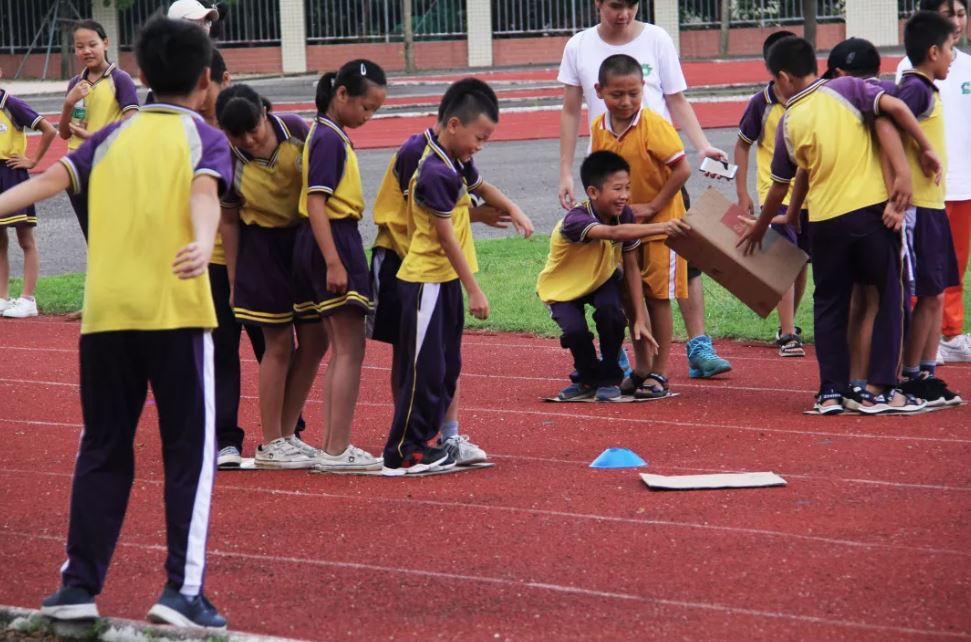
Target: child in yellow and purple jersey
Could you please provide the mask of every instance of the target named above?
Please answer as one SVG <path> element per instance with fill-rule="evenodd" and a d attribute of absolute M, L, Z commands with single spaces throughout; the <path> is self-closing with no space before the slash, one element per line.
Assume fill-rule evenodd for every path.
<path fill-rule="evenodd" d="M 408 208 L 408 185 L 428 145 L 437 141 L 443 115 L 452 103 L 468 93 L 478 93 L 499 108 L 495 93 L 485 82 L 474 78 L 467 78 L 455 82 L 446 91 L 438 108 L 439 122 L 433 127 L 406 140 L 390 161 L 375 202 L 374 217 L 379 231 L 372 254 L 371 271 L 374 311 L 368 318 L 368 337 L 391 344 L 397 356 L 401 309 L 397 293 L 397 273 L 410 244 Z M 475 184 L 467 184 L 467 189 L 483 203 L 470 209 L 470 221 L 502 228 L 509 222 L 527 238 L 532 234 L 533 226 L 529 218 L 496 187 L 477 177 Z M 458 410 L 459 391 L 458 386 L 440 431 L 439 443 L 450 452 L 459 466 L 485 461 L 487 454 L 465 435 L 459 435 Z M 391 377 L 392 396 L 397 394 L 399 379 L 397 359 L 393 357 Z"/>
<path fill-rule="evenodd" d="M 383 70 L 371 61 L 359 59 L 345 63 L 338 72 L 325 73 L 318 82 L 316 100 L 317 113 L 302 155 L 303 181 L 299 204 L 301 216 L 306 220 L 298 227 L 294 256 L 294 282 L 299 303 L 293 308 L 300 317 L 312 315 L 322 322 L 332 354 L 326 373 L 324 397 L 327 401 L 323 444 L 316 457 L 316 468 L 321 471 L 367 470 L 380 469 L 382 461 L 350 443 L 353 416 L 358 396 L 365 345 L 365 316 L 371 309 L 368 265 L 358 227 L 365 205 L 357 156 L 344 128 L 357 128 L 365 124 L 385 101 L 387 81 Z"/>
<path fill-rule="evenodd" d="M 958 285 L 961 279 L 945 205 L 945 183 L 923 175 L 919 170 L 920 149 L 913 140 L 907 140 L 906 151 L 914 179 L 913 206 L 906 214 L 907 242 L 913 274 L 913 291 L 909 293 L 916 297 L 903 357 L 904 391 L 927 400 L 930 406 L 955 405 L 961 403 L 961 399 L 936 377 L 936 355 L 938 351 L 945 289 Z M 934 81 L 946 79 L 953 59 L 953 24 L 948 18 L 933 10 L 915 14 L 905 25 L 904 34 L 906 53 L 914 68 L 903 72 L 896 96 L 906 104 L 917 118 L 922 130 L 942 155 L 945 151 L 945 126 L 942 101 Z"/>
<path fill-rule="evenodd" d="M 157 406 L 164 470 L 164 506 L 167 535 L 166 582 L 158 600 L 147 613 L 150 621 L 185 627 L 224 628 L 227 622 L 204 596 L 206 548 L 215 466 L 211 329 L 217 324 L 206 271 L 219 219 L 219 194 L 231 181 L 230 148 L 221 132 L 205 124 L 197 113 L 209 83 L 210 41 L 200 29 L 187 23 L 157 17 L 144 26 L 135 47 L 142 78 L 154 89 L 159 102 L 127 121 L 106 126 L 45 173 L 0 195 L 0 216 L 67 189 L 84 196 L 90 216 L 90 239 L 80 343 L 80 394 L 84 422 L 71 490 L 66 563 L 61 566 L 61 588 L 42 601 L 41 614 L 67 620 L 98 618 L 96 596 L 100 594 L 121 531 L 135 472 L 134 440 L 150 384 Z"/>
<path fill-rule="evenodd" d="M 301 160 L 309 129 L 303 118 L 293 114 L 277 115 L 267 110 L 267 103 L 249 85 L 232 85 L 219 94 L 216 107 L 219 124 L 230 140 L 234 161 L 234 185 L 223 199 L 221 233 L 232 294 L 233 313 L 240 323 L 261 327 L 265 348 L 259 367 L 260 414 L 264 440 L 255 452 L 256 467 L 278 469 L 309 468 L 314 465 L 316 450 L 298 437 L 293 431 L 325 350 L 323 330 L 314 318 L 295 319 L 294 306 L 297 302 L 293 284 L 293 260 L 296 235 L 301 222 L 299 203 L 302 184 Z M 294 353 L 293 338 L 295 325 L 298 347 Z"/>
<path fill-rule="evenodd" d="M 38 315 L 34 296 L 39 270 L 39 259 L 33 232 L 37 223 L 36 208 L 32 204 L 19 211 L 0 217 L 0 316 L 11 318 L 24 318 Z M 25 102 L 0 89 L 0 194 L 29 179 L 28 173 L 45 155 L 56 134 L 54 127 Z M 10 268 L 8 254 L 9 241 L 7 235 L 7 228 L 14 228 L 24 257 L 23 286 L 20 296 L 12 300 L 9 295 L 9 280 Z M 42 139 L 33 157 L 27 155 L 27 143 L 26 128 L 41 131 Z"/>
<path fill-rule="evenodd" d="M 752 96 L 740 121 L 734 156 L 738 171 L 735 179 L 739 206 L 753 215 L 756 210 L 748 191 L 749 152 L 752 146 L 756 146 L 758 204 L 763 204 L 771 184 L 770 167 L 775 145 L 775 134 L 785 108 L 784 101 L 771 80 L 765 88 Z M 795 283 L 783 296 L 777 308 L 779 328 L 776 338 L 779 357 L 805 357 L 801 334 L 801 329 L 795 326 L 795 315 L 805 290 L 807 273 L 805 267 L 798 275 Z M 773 220 L 772 228 L 809 255 L 807 216 L 806 211 L 800 211 L 796 220 L 790 224 L 788 214 L 791 192 L 784 200 L 782 208 Z M 763 59 L 767 59 L 770 47 L 783 38 L 793 36 L 793 32 L 777 31 L 765 39 L 763 46 Z"/>
<path fill-rule="evenodd" d="M 607 111 L 595 120 L 591 129 L 591 147 L 593 151 L 607 150 L 619 154 L 631 167 L 631 207 L 638 223 L 663 223 L 684 218 L 685 206 L 681 191 L 691 172 L 682 141 L 671 124 L 653 111 L 640 105 L 645 80 L 642 67 L 635 59 L 624 54 L 616 54 L 605 59 L 600 68 L 596 94 L 606 103 Z M 631 376 L 624 381 L 622 389 L 625 394 L 658 398 L 670 395 L 667 369 L 673 335 L 672 300 L 688 296 L 687 262 L 663 243 L 667 235 L 662 232 L 646 236 L 641 243 L 641 269 L 650 326 L 658 346 L 656 355 L 652 358 L 648 341 L 634 340 L 635 366 Z M 642 305 L 641 301 L 631 301 L 631 310 Z"/>
<path fill-rule="evenodd" d="M 138 110 L 139 104 L 134 83 L 131 76 L 108 60 L 108 37 L 102 25 L 92 19 L 76 22 L 73 29 L 75 57 L 84 65 L 84 71 L 72 78 L 69 83 L 58 127 L 59 137 L 68 140 L 68 150 L 75 150 L 87 139 L 109 124 L 129 117 Z M 72 199 L 83 233 L 87 237 L 87 210 Z"/>
<path fill-rule="evenodd" d="M 814 324 L 821 383 L 814 408 L 821 414 L 837 414 L 849 407 L 865 414 L 920 411 L 926 404 L 896 389 L 903 326 L 900 251 L 902 216 L 897 209 L 910 198 L 910 174 L 899 135 L 891 123 L 879 118 L 875 126 L 880 144 L 894 171 L 893 200 L 885 182 L 879 154 L 873 139 L 871 122 L 878 116 L 887 116 L 920 142 L 926 172 L 940 172 L 940 164 L 930 143 L 905 105 L 874 85 L 857 78 L 817 79 L 816 55 L 811 45 L 801 38 L 787 37 L 774 44 L 769 53 L 768 65 L 787 107 L 778 129 L 771 176 L 773 181 L 758 221 L 738 241 L 747 254 L 758 248 L 767 227 L 787 194 L 793 179 L 808 185 L 807 199 L 814 268 Z M 849 390 L 849 354 L 847 337 L 850 296 L 855 282 L 877 286 L 880 297 L 867 390 Z"/>

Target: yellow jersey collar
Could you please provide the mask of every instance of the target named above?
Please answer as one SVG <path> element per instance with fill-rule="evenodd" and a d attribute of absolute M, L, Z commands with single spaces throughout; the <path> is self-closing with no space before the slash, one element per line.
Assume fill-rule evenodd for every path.
<path fill-rule="evenodd" d="M 629 131 L 633 129 L 638 125 L 643 109 L 642 107 L 635 116 L 624 130 L 624 131 L 619 134 L 614 131 L 612 122 L 610 119 L 610 113 L 605 111 L 602 126 L 602 128 L 620 140 Z"/>
<path fill-rule="evenodd" d="M 319 114 L 317 115 L 316 122 L 322 125 L 329 127 L 339 135 L 345 144 L 353 148 L 353 144 L 344 131 L 342 127 L 325 115 Z"/>
<path fill-rule="evenodd" d="M 242 163 L 255 162 L 270 167 L 276 164 L 280 150 L 285 142 L 289 140 L 292 136 L 284 121 L 273 113 L 267 115 L 271 127 L 277 139 L 277 145 L 271 155 L 268 159 L 257 158 L 245 151 L 240 149 L 235 146 L 230 146 L 234 154 Z"/>
<path fill-rule="evenodd" d="M 7 100 L 9 96 L 8 92 L 4 89 L 0 89 L 0 110 L 4 109 L 6 105 Z"/>
<path fill-rule="evenodd" d="M 786 108 L 790 107 L 814 92 L 821 86 L 827 82 L 827 79 L 822 78 L 818 79 L 802 90 L 793 95 L 786 103 Z"/>
<path fill-rule="evenodd" d="M 164 113 L 190 116 L 201 121 L 204 119 L 196 112 L 188 108 L 167 103 L 158 102 L 141 107 L 139 112 L 146 113 Z"/>
<path fill-rule="evenodd" d="M 458 170 L 456 166 L 456 161 L 451 158 L 450 157 L 441 146 L 438 140 L 431 134 L 429 129 L 426 134 L 428 145 L 432 150 L 453 172 L 458 173 Z"/>

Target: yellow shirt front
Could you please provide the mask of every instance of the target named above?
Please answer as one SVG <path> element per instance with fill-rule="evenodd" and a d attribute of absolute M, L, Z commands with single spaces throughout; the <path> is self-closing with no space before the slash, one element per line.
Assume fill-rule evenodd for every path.
<path fill-rule="evenodd" d="M 910 108 L 945 168 L 947 167 L 947 152 L 943 106 L 938 89 L 932 80 L 919 71 L 911 69 L 903 72 L 902 79 L 895 96 L 906 104 Z M 945 208 L 946 184 L 942 177 L 940 184 L 936 184 L 934 176 L 926 176 L 920 166 L 921 150 L 916 141 L 908 135 L 905 147 L 913 181 L 913 189 L 912 204 L 917 207 L 940 210 Z"/>
<path fill-rule="evenodd" d="M 790 184 L 798 167 L 809 173 L 809 190 L 806 198 L 810 221 L 823 221 L 887 201 L 888 195 L 870 123 L 879 112 L 879 99 L 886 92 L 880 87 L 855 77 L 843 77 L 832 80 L 818 80 L 790 99 L 777 138 L 772 167 L 772 181 Z"/>
<path fill-rule="evenodd" d="M 358 220 L 362 218 L 365 205 L 357 157 L 352 144 L 341 127 L 327 117 L 318 115 L 312 126 L 303 150 L 302 169 L 302 186 L 299 202 L 299 213 L 304 217 L 309 217 L 307 198 L 309 194 L 317 193 L 326 195 L 326 211 L 329 218 L 335 220 L 348 218 Z"/>
<path fill-rule="evenodd" d="M 423 132 L 409 137 L 395 153 L 388 165 L 376 198 L 374 208 L 374 221 L 378 228 L 378 233 L 374 247 L 382 247 L 393 251 L 402 258 L 406 255 L 410 241 L 408 229 L 409 219 L 408 193 L 410 181 L 423 155 L 428 144 L 436 139 L 432 129 L 428 129 Z M 473 191 L 478 185 L 473 185 L 468 188 Z"/>
<path fill-rule="evenodd" d="M 35 129 L 43 119 L 39 114 L 23 101 L 9 94 L 4 90 L 0 89 L 0 160 L 9 159 L 16 155 L 21 156 L 25 155 L 27 147 L 26 128 Z"/>
<path fill-rule="evenodd" d="M 83 195 L 89 218 L 88 257 L 81 334 L 129 330 L 166 330 L 182 328 L 214 328 L 217 323 L 207 274 L 183 281 L 174 274 L 171 266 L 179 249 L 195 240 L 190 207 L 191 188 L 196 176 L 214 176 L 223 189 L 231 182 L 230 146 L 221 132 L 205 124 L 196 113 L 180 107 L 158 104 L 147 107 L 128 121 L 107 126 L 76 151 L 61 160 L 71 177 L 73 193 Z"/>
<path fill-rule="evenodd" d="M 753 96 L 750 100 L 740 122 L 738 137 L 750 145 L 756 145 L 757 185 L 759 204 L 764 203 L 772 183 L 771 176 L 771 165 L 774 154 L 778 127 L 785 111 L 785 105 L 777 99 L 774 89 L 774 83 L 770 83 L 767 87 Z M 791 187 L 783 201 L 783 205 L 788 205 L 792 192 Z"/>
<path fill-rule="evenodd" d="M 636 250 L 640 245 L 640 240 L 621 243 L 604 239 L 588 239 L 588 232 L 596 226 L 634 223 L 633 214 L 629 207 L 625 208 L 620 217 L 603 219 L 594 210 L 589 200 L 573 209 L 556 225 L 550 238 L 550 248 L 546 264 L 538 277 L 536 291 L 541 301 L 545 304 L 578 300 L 594 292 L 606 282 L 620 266 L 623 252 Z"/>
<path fill-rule="evenodd" d="M 467 170 L 466 165 L 449 157 L 436 141 L 429 141 L 417 170 L 412 177 L 409 186 L 409 227 L 411 240 L 408 250 L 397 275 L 400 280 L 421 283 L 442 283 L 455 280 L 458 276 L 443 249 L 433 222 L 433 217 L 449 219 L 457 241 L 473 273 L 478 271 L 477 259 L 471 229 L 469 213 L 471 202 L 464 174 Z"/>
<path fill-rule="evenodd" d="M 631 194 L 630 202 L 637 204 L 648 203 L 654 199 L 673 173 L 671 167 L 685 157 L 684 146 L 674 127 L 662 117 L 645 107 L 624 132 L 613 132 L 609 112 L 598 117 L 591 127 L 592 151 L 608 150 L 615 153 L 625 159 L 630 166 Z M 679 191 L 648 223 L 661 223 L 674 219 L 683 219 L 685 212 L 684 201 Z M 667 235 L 661 234 L 643 238 L 644 241 L 663 240 Z"/>
<path fill-rule="evenodd" d="M 68 92 L 81 81 L 91 86 L 88 95 L 84 98 L 86 113 L 86 130 L 93 134 L 112 123 L 121 120 L 124 114 L 139 108 L 135 86 L 129 74 L 111 64 L 100 77 L 92 83 L 88 81 L 86 71 L 69 81 Z M 72 135 L 67 145 L 70 150 L 78 149 L 85 140 Z"/>

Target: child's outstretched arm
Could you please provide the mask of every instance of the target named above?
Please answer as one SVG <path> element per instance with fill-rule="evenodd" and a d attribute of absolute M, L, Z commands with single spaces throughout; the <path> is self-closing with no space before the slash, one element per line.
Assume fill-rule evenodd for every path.
<path fill-rule="evenodd" d="M 608 225 L 594 225 L 586 232 L 586 237 L 590 239 L 618 241 L 628 241 L 637 240 L 647 236 L 662 234 L 674 237 L 678 237 L 690 231 L 691 227 L 682 220 L 671 220 L 664 223 L 643 224 L 643 223 Z"/>
<path fill-rule="evenodd" d="M 624 276 L 629 295 L 629 299 L 633 304 L 635 318 L 631 322 L 631 330 L 632 340 L 637 341 L 643 339 L 653 346 L 652 351 L 656 354 L 658 346 L 649 329 L 643 304 L 643 285 L 641 271 L 638 261 L 638 251 L 624 251 L 623 256 L 623 262 Z"/>
<path fill-rule="evenodd" d="M 754 216 L 754 204 L 748 192 L 748 169 L 751 144 L 739 137 L 736 142 L 734 153 L 734 162 L 737 166 L 737 169 L 735 181 L 739 207 Z"/>
<path fill-rule="evenodd" d="M 439 239 L 442 248 L 465 289 L 469 299 L 468 303 L 470 313 L 477 319 L 484 320 L 488 318 L 489 312 L 489 304 L 485 294 L 481 289 L 455 236 L 450 218 L 431 214 L 431 219 Z"/>
<path fill-rule="evenodd" d="M 344 294 L 347 288 L 348 278 L 346 270 L 341 261 L 334 239 L 329 219 L 326 212 L 326 195 L 318 192 L 311 192 L 307 198 L 307 206 L 311 227 L 318 246 L 324 258 L 327 269 L 327 287 L 329 291 L 338 294 Z"/>
<path fill-rule="evenodd" d="M 483 180 L 479 186 L 475 191 L 488 204 L 493 206 L 500 211 L 507 212 L 514 227 L 519 232 L 526 238 L 530 237 L 534 230 L 533 223 L 523 211 L 497 187 Z"/>
<path fill-rule="evenodd" d="M 13 169 L 33 169 L 44 157 L 57 134 L 55 129 L 52 124 L 45 119 L 40 119 L 36 128 L 41 134 L 41 139 L 34 158 L 27 156 L 13 155 L 7 162 L 7 166 Z"/>
<path fill-rule="evenodd" d="M 681 190 L 691 175 L 691 167 L 685 155 L 671 165 L 672 172 L 668 179 L 659 191 L 653 200 L 648 203 L 631 204 L 630 206 L 639 222 L 651 219 L 669 203 Z"/>
<path fill-rule="evenodd" d="M 180 249 L 177 253 L 173 266 L 173 272 L 181 279 L 190 279 L 198 277 L 206 273 L 211 257 L 220 216 L 220 209 L 218 193 L 218 181 L 214 176 L 200 175 L 193 180 L 190 198 L 190 211 L 195 240 Z"/>
<path fill-rule="evenodd" d="M 43 173 L 0 193 L 0 216 L 19 211 L 33 204 L 51 197 L 70 188 L 71 180 L 67 170 L 62 163 L 56 163 Z"/>
<path fill-rule="evenodd" d="M 897 98 L 888 95 L 885 93 L 880 96 L 879 103 L 880 114 L 885 114 L 892 118 L 898 127 L 913 138 L 919 146 L 922 152 L 919 161 L 924 174 L 929 177 L 934 176 L 938 185 L 942 177 L 942 164 L 926 135 L 921 128 L 916 118 L 904 102 Z M 890 156 L 891 163 L 896 167 L 896 159 Z M 888 153 L 895 153 L 897 150 L 888 150 Z"/>

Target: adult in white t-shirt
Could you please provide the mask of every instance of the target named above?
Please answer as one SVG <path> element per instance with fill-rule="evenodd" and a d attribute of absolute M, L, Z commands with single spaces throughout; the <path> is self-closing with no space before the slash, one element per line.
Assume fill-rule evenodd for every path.
<path fill-rule="evenodd" d="M 587 103 L 590 123 L 606 110 L 603 100 L 597 97 L 594 87 L 601 63 L 610 55 L 627 54 L 641 63 L 645 78 L 643 105 L 670 120 L 674 119 L 702 158 L 708 157 L 727 160 L 725 152 L 712 146 L 705 135 L 690 104 L 683 93 L 687 87 L 675 46 L 669 34 L 660 27 L 636 20 L 638 0 L 595 0 L 601 23 L 572 36 L 565 47 L 558 78 L 565 86 L 563 107 L 560 122 L 560 183 L 558 195 L 563 209 L 570 209 L 574 206 L 576 192 L 573 177 L 573 167 L 583 102 Z M 692 373 L 704 372 L 706 376 L 730 370 L 730 364 L 717 356 L 705 331 L 703 288 L 701 278 L 692 269 L 689 273 L 689 297 L 678 301 L 689 337 L 689 346 L 700 348 L 694 352 L 705 362 L 704 368 L 697 368 L 695 360 L 691 359 Z"/>
<path fill-rule="evenodd" d="M 946 127 L 946 207 L 958 262 L 959 273 L 963 276 L 967 266 L 971 244 L 971 55 L 955 48 L 955 56 L 946 79 L 936 82 L 942 100 Z M 942 326 L 942 338 L 939 355 L 944 362 L 971 361 L 971 335 L 963 333 L 964 312 L 963 287 L 960 285 L 946 290 Z M 967 0 L 923 0 L 919 9 L 938 11 L 951 18 L 958 28 L 956 38 L 966 32 L 968 25 Z M 899 84 L 903 70 L 913 68 L 908 58 L 904 58 L 897 67 L 897 80 Z"/>

